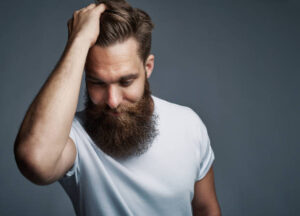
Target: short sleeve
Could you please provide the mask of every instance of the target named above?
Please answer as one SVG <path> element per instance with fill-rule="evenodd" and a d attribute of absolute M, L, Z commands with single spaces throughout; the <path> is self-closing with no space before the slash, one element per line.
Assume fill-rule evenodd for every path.
<path fill-rule="evenodd" d="M 196 146 L 196 150 L 198 161 L 198 167 L 196 181 L 198 181 L 205 177 L 211 166 L 215 158 L 215 156 L 213 150 L 211 146 L 210 139 L 206 127 L 198 115 L 195 112 L 196 118 L 196 128 L 195 126 L 196 132 L 195 130 L 196 136 Z"/>
<path fill-rule="evenodd" d="M 76 180 L 78 177 L 79 161 L 78 144 L 78 139 L 77 137 L 75 123 L 76 125 L 76 120 L 74 119 L 72 123 L 72 126 L 70 131 L 69 136 L 73 141 L 75 145 L 76 149 L 76 157 L 73 165 L 65 174 L 59 181 L 65 181 L 63 180 L 73 176 L 74 176 Z"/>

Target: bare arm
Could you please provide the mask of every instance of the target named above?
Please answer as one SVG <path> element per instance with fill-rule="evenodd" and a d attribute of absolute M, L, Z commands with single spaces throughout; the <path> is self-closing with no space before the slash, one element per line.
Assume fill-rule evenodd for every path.
<path fill-rule="evenodd" d="M 195 216 L 221 216 L 221 212 L 219 204 L 217 200 L 214 182 L 214 178 L 213 169 L 212 166 L 204 178 L 199 181 L 195 182 L 194 197 L 192 202 L 193 214 Z"/>
<path fill-rule="evenodd" d="M 76 149 L 73 141 L 69 138 L 69 134 L 73 118 L 76 110 L 84 66 L 89 49 L 95 42 L 100 32 L 99 25 L 100 15 L 105 9 L 104 5 L 98 5 L 92 4 L 87 7 L 75 12 L 72 21 L 68 23 L 69 31 L 69 39 L 64 52 L 56 67 L 47 80 L 30 106 L 24 118 L 15 142 L 15 157 L 19 168 L 23 175 L 36 184 L 48 184 L 54 182 L 59 178 L 73 165 L 76 154 Z"/>

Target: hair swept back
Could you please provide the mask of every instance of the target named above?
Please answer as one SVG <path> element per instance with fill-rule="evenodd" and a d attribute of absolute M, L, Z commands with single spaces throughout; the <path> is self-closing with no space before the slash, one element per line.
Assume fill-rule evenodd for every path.
<path fill-rule="evenodd" d="M 138 43 L 138 54 L 144 64 L 150 53 L 151 48 L 152 30 L 154 26 L 150 17 L 146 12 L 140 9 L 131 7 L 125 0 L 96 0 L 96 4 L 104 3 L 107 9 L 102 13 L 100 20 L 100 24 L 101 30 L 98 38 L 96 44 L 102 47 L 106 47 L 114 44 L 118 42 L 123 42 L 127 39 L 131 37 L 135 38 Z"/>

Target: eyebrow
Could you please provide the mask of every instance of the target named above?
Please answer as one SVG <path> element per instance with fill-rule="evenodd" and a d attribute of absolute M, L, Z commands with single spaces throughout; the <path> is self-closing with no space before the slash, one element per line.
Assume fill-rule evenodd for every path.
<path fill-rule="evenodd" d="M 131 74 L 120 77 L 118 81 L 116 82 L 120 82 L 126 80 L 132 79 L 136 79 L 139 75 L 138 73 L 133 73 L 135 74 Z M 105 83 L 104 81 L 98 78 L 94 77 L 90 75 L 86 75 L 86 79 L 96 81 L 101 83 Z"/>

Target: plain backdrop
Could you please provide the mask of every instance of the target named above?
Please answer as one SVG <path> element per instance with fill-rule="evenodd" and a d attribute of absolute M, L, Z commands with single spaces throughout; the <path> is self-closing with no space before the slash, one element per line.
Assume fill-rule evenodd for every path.
<path fill-rule="evenodd" d="M 300 54 L 300 5 L 297 1 L 279 0 L 239 0 L 234 1 L 198 0 L 173 1 L 169 0 L 129 0 L 132 5 L 143 9 L 149 13 L 155 23 L 152 52 L 155 56 L 155 69 L 150 79 L 150 83 L 153 94 L 169 101 L 191 107 L 198 113 L 207 127 L 216 158 L 214 165 L 217 194 L 224 216 L 235 216 L 298 215 L 300 211 L 299 185 L 300 175 L 298 171 L 300 149 L 299 132 Z M 68 197 L 58 183 L 47 186 L 36 186 L 23 177 L 18 170 L 14 160 L 13 149 L 14 140 L 26 110 L 53 69 L 63 50 L 67 39 L 67 21 L 72 15 L 73 11 L 81 8 L 92 2 L 85 0 L 56 0 L 48 1 L 29 0 L 25 1 L 0 1 L 0 22 L 1 26 L 0 41 L 0 92 L 1 96 L 0 165 L 0 216 L 27 216 L 74 215 L 74 210 Z M 83 85 L 78 110 L 82 109 Z"/>

